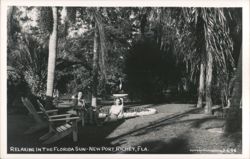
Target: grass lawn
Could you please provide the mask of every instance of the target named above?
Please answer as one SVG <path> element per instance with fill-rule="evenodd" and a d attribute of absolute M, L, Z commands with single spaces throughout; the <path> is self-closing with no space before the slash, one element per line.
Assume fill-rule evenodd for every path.
<path fill-rule="evenodd" d="M 153 115 L 138 117 L 104 125 L 99 127 L 93 126 L 87 126 L 79 129 L 79 142 L 73 143 L 71 135 L 51 145 L 42 145 L 37 139 L 46 132 L 46 130 L 30 135 L 25 135 L 22 133 L 32 125 L 33 121 L 29 116 L 12 114 L 13 115 L 8 115 L 8 146 L 25 147 L 51 147 L 55 146 L 60 147 L 82 147 L 86 148 L 95 147 L 102 147 L 102 150 L 84 151 L 64 152 L 67 153 L 151 153 L 172 154 L 195 153 L 241 153 L 242 149 L 241 138 L 241 133 L 237 133 L 229 135 L 225 135 L 221 131 L 225 121 L 221 119 L 205 115 L 199 109 L 195 109 L 193 105 L 189 104 L 161 104 L 157 105 L 144 105 L 139 107 L 152 107 L 157 109 L 158 113 Z M 45 152 L 48 153 L 64 153 L 62 152 Z"/>

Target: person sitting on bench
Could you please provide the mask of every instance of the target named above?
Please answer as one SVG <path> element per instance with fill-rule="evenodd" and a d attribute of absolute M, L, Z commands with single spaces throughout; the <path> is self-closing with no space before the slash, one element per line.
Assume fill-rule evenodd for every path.
<path fill-rule="evenodd" d="M 67 111 L 68 113 L 76 115 L 81 116 L 82 124 L 83 127 L 85 123 L 85 119 L 87 114 L 86 104 L 84 99 L 83 96 L 82 92 L 78 92 L 78 94 L 77 95 L 73 95 L 72 98 L 72 106 L 73 108 L 71 110 Z"/>
<path fill-rule="evenodd" d="M 118 98 L 115 100 L 115 104 L 110 107 L 112 108 L 110 108 L 108 117 L 104 120 L 106 121 L 104 122 L 115 121 L 123 117 L 123 106 L 124 108 L 123 104 L 123 100 L 122 98 Z"/>
<path fill-rule="evenodd" d="M 75 107 L 80 107 L 84 108 L 86 104 L 84 99 L 83 96 L 82 92 L 78 92 L 78 94 L 77 95 L 73 95 L 72 98 L 72 106 Z"/>

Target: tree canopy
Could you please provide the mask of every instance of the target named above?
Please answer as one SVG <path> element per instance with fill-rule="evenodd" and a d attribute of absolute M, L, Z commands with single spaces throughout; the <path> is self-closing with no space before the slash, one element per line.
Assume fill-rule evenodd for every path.
<path fill-rule="evenodd" d="M 152 102 L 164 100 L 169 92 L 174 96 L 189 96 L 195 100 L 198 96 L 207 102 L 207 106 L 224 103 L 230 98 L 230 88 L 239 56 L 241 45 L 241 8 L 178 8 L 156 7 L 57 7 L 57 39 L 54 88 L 59 90 L 60 94 L 71 94 L 81 90 L 86 97 L 90 98 L 93 86 L 94 73 L 98 82 L 94 82 L 98 96 L 106 97 L 116 92 L 118 79 L 122 78 L 124 85 L 124 91 L 129 92 L 130 98 Z M 51 7 L 20 7 L 8 7 L 8 61 L 8 66 L 13 67 L 23 78 L 34 95 L 38 96 L 45 95 L 49 52 L 49 38 L 54 24 Z M 98 54 L 95 66 L 95 49 Z"/>

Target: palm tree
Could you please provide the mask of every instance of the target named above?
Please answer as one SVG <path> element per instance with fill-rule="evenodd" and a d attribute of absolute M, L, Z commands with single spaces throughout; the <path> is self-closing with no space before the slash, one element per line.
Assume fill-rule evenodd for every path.
<path fill-rule="evenodd" d="M 98 60 L 99 56 L 98 49 L 98 34 L 97 25 L 95 25 L 94 36 L 93 54 L 93 58 L 92 71 L 92 97 L 91 106 L 93 107 L 97 107 L 97 94 L 98 78 Z"/>
<path fill-rule="evenodd" d="M 228 114 L 226 123 L 225 127 L 225 131 L 228 132 L 235 132 L 241 129 L 242 127 L 242 112 L 240 108 L 241 108 L 242 96 L 242 48 L 241 48 L 237 66 L 237 69 L 235 74 L 235 78 L 232 95 L 231 101 L 231 105 L 229 109 L 229 114 Z"/>
<path fill-rule="evenodd" d="M 187 70 L 189 71 L 191 77 L 199 71 L 199 83 L 197 107 L 202 107 L 203 99 L 204 94 L 206 100 L 205 113 L 210 114 L 212 113 L 211 108 L 213 104 L 212 99 L 212 82 L 217 81 L 223 81 L 227 75 L 228 76 L 230 67 L 234 66 L 234 61 L 232 55 L 232 40 L 229 34 L 228 17 L 230 17 L 230 13 L 227 9 L 219 8 L 185 8 L 181 9 L 171 8 L 152 8 L 148 17 L 153 16 L 156 20 L 151 22 L 156 25 L 157 37 L 157 41 L 160 45 L 159 46 L 164 49 L 164 45 L 172 41 L 176 52 L 176 60 L 186 63 Z M 212 76 L 216 74 L 218 76 Z"/>
<path fill-rule="evenodd" d="M 44 35 L 30 30 L 38 30 L 37 26 L 33 26 L 29 25 L 33 20 L 32 18 L 28 17 L 22 18 L 21 14 L 22 15 L 30 11 L 34 11 L 36 9 L 33 7 L 23 7 L 25 10 L 25 12 L 22 11 L 22 7 L 14 7 L 12 6 L 8 8 L 8 54 L 7 58 L 8 62 L 8 66 L 11 66 L 15 68 L 20 71 L 28 85 L 31 90 L 32 94 L 39 96 L 44 93 L 45 89 L 44 88 L 46 80 L 46 76 L 47 58 L 47 46 L 43 40 L 41 40 Z M 27 32 L 27 28 L 31 31 L 32 32 Z M 23 26 L 20 24 L 28 24 Z"/>
<path fill-rule="evenodd" d="M 220 8 L 186 8 L 182 10 L 186 16 L 188 22 L 192 25 L 195 30 L 196 39 L 196 53 L 195 57 L 198 57 L 199 65 L 200 65 L 200 73 L 198 94 L 198 98 L 197 107 L 202 107 L 202 101 L 203 95 L 205 92 L 206 98 L 205 114 L 212 114 L 212 99 L 211 94 L 212 90 L 211 85 L 212 87 L 213 76 L 214 73 L 223 75 L 215 78 L 219 79 L 227 75 L 228 71 L 228 67 L 234 65 L 234 61 L 232 57 L 232 41 L 229 35 L 229 28 L 227 23 L 226 14 L 228 14 L 227 10 Z M 197 62 L 193 62 L 196 64 L 197 66 Z M 205 80 L 205 85 L 203 84 Z"/>
<path fill-rule="evenodd" d="M 104 81 L 105 83 L 106 78 L 105 59 L 107 50 L 106 45 L 106 40 L 105 36 L 104 29 L 103 19 L 100 13 L 99 8 L 89 8 L 91 9 L 87 9 L 87 13 L 93 21 L 92 21 L 94 24 L 93 30 L 94 34 L 94 40 L 93 49 L 93 56 L 92 75 L 92 95 L 91 106 L 93 107 L 97 107 L 97 96 L 99 80 L 98 75 L 99 77 L 99 68 L 101 77 Z"/>
<path fill-rule="evenodd" d="M 203 74 L 205 74 L 204 65 L 202 62 L 200 65 L 200 72 L 199 81 L 198 96 L 197 108 L 201 108 L 203 103 L 204 89 L 204 84 L 205 78 L 204 80 L 205 75 Z"/>
<path fill-rule="evenodd" d="M 52 32 L 50 33 L 49 42 L 49 50 L 48 67 L 47 84 L 47 89 L 46 94 L 48 97 L 52 97 L 53 93 L 54 82 L 55 70 L 56 55 L 57 51 L 57 22 L 58 20 L 57 15 L 58 17 L 57 11 L 57 7 L 52 7 L 53 23 Z"/>
<path fill-rule="evenodd" d="M 93 45 L 93 54 L 92 75 L 92 106 L 96 107 L 97 105 L 96 101 L 98 89 L 99 73 L 100 73 L 102 79 L 106 79 L 105 58 L 107 50 L 106 47 L 106 42 L 103 23 L 103 19 L 101 14 L 100 12 L 100 8 L 81 8 L 67 7 L 62 8 L 66 11 L 66 15 L 64 18 L 65 25 L 64 30 L 64 34 L 65 40 L 68 33 L 67 31 L 69 26 L 75 22 L 77 12 L 83 14 L 82 19 L 85 21 L 90 22 L 94 25 L 93 29 L 92 27 L 94 35 L 93 40 L 94 44 Z"/>

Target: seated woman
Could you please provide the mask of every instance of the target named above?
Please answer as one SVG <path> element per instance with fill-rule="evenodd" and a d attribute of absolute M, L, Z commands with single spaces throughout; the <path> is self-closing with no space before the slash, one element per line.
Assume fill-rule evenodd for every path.
<path fill-rule="evenodd" d="M 86 104 L 84 99 L 83 96 L 82 92 L 78 92 L 78 94 L 77 95 L 73 95 L 72 98 L 72 106 L 75 107 L 80 107 L 84 109 Z"/>
<path fill-rule="evenodd" d="M 115 100 L 115 104 L 110 107 L 112 108 L 110 108 L 108 117 L 106 118 L 104 122 L 116 121 L 121 118 L 123 117 L 123 102 L 122 98 L 118 98 Z"/>
<path fill-rule="evenodd" d="M 85 104 L 86 106 L 85 100 L 84 100 L 82 92 L 78 92 L 78 98 L 77 96 L 78 100 L 77 106 L 82 108 L 85 109 Z"/>
<path fill-rule="evenodd" d="M 78 94 L 77 95 L 73 95 L 72 98 L 72 105 L 73 109 L 72 109 L 66 112 L 68 112 L 68 113 L 76 115 L 81 116 L 82 124 L 83 127 L 85 123 L 85 117 L 86 109 L 85 105 L 86 106 L 85 100 L 84 100 L 82 92 L 78 92 Z"/>

